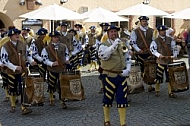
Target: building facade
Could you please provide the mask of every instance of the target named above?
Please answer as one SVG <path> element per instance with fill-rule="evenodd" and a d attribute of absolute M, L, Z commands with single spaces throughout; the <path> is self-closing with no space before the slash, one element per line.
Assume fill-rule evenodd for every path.
<path fill-rule="evenodd" d="M 36 0 L 25 0 L 25 4 L 21 5 L 19 4 L 21 0 L 0 0 L 0 28 L 6 27 L 5 28 L 7 29 L 9 25 L 13 25 L 18 28 L 22 28 L 24 24 L 24 19 L 19 18 L 19 16 L 28 12 L 50 5 L 54 3 L 72 10 L 81 13 L 85 12 L 96 7 L 100 7 L 111 10 L 111 11 L 116 12 L 118 11 L 134 5 L 142 3 L 144 0 L 41 0 L 42 4 L 42 5 L 35 4 L 35 1 Z M 182 0 L 184 1 L 176 0 L 145 0 L 150 2 L 149 5 L 156 8 L 166 12 L 170 13 L 187 8 L 189 5 L 189 0 Z M 187 21 L 185 20 L 175 19 L 165 19 L 165 24 L 171 27 L 176 29 L 177 32 L 179 32 L 188 25 Z M 127 26 L 122 26 L 130 29 L 134 27 L 135 23 L 138 19 L 138 16 L 129 16 L 130 20 L 128 23 L 120 23 L 114 22 L 121 25 L 122 24 Z M 157 27 L 155 26 L 162 23 L 163 19 L 159 17 L 150 16 L 149 25 L 154 28 Z M 50 21 L 41 21 L 41 26 L 50 29 Z M 82 23 L 83 25 L 87 27 L 90 25 L 97 25 L 97 23 L 90 23 L 77 22 L 78 23 Z M 65 1 L 65 3 L 63 2 L 61 3 L 60 1 Z M 31 4 L 32 1 L 34 4 Z M 76 23 L 74 22 L 71 24 Z M 29 3 L 26 2 L 31 2 Z"/>

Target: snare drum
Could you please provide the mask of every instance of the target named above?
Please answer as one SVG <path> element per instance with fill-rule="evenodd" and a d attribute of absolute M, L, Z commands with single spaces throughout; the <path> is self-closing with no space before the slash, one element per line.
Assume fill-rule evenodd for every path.
<path fill-rule="evenodd" d="M 132 94 L 144 92 L 143 80 L 142 80 L 140 67 L 139 64 L 135 63 L 132 63 L 131 68 L 130 74 L 128 80 L 127 78 L 128 86 L 128 94 Z"/>
<path fill-rule="evenodd" d="M 188 79 L 188 75 L 186 65 L 184 61 L 178 61 L 180 62 L 175 62 L 168 65 L 169 75 L 169 80 L 172 90 L 172 92 L 180 92 L 185 91 L 189 89 Z"/>
<path fill-rule="evenodd" d="M 80 71 L 65 71 L 61 73 L 60 77 L 60 81 L 61 95 L 61 99 L 77 100 L 83 100 L 84 98 L 84 89 L 81 82 L 81 78 Z"/>
<path fill-rule="evenodd" d="M 155 84 L 154 80 L 156 79 L 156 69 L 157 65 L 156 64 L 156 60 L 146 59 L 148 60 L 144 60 L 144 73 L 143 80 L 145 83 L 150 85 L 151 84 Z"/>
<path fill-rule="evenodd" d="M 44 102 L 44 85 L 45 83 L 43 78 L 38 76 L 40 76 L 40 75 L 36 73 L 29 75 L 28 76 L 24 78 L 24 82 L 23 86 L 24 84 L 23 93 L 23 104 L 26 105 L 41 104 L 45 103 Z"/>

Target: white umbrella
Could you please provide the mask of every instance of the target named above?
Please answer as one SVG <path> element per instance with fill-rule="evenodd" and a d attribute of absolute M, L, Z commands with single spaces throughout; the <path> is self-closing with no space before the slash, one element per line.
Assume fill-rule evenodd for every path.
<path fill-rule="evenodd" d="M 52 4 L 54 5 L 50 5 L 36 10 L 19 16 L 19 17 L 24 18 L 35 19 L 50 20 L 75 20 L 84 19 L 84 17 L 80 15 L 80 14 L 71 10 L 60 6 L 56 4 Z"/>
<path fill-rule="evenodd" d="M 104 9 L 100 7 L 96 7 L 98 8 L 95 8 L 89 11 L 82 14 L 82 16 L 86 17 L 88 18 L 83 21 L 86 22 L 109 22 L 124 21 L 130 21 L 126 18 L 124 18 L 119 16 L 115 13 L 110 11 L 111 10 Z"/>
<path fill-rule="evenodd" d="M 138 4 L 127 8 L 123 10 L 121 10 L 118 12 L 116 13 L 119 15 L 134 15 L 149 16 L 161 16 L 168 15 L 168 13 L 166 13 L 166 12 L 150 6 L 145 4 Z"/>
<path fill-rule="evenodd" d="M 168 16 L 164 16 L 164 17 L 169 18 L 184 19 L 190 19 L 190 8 L 188 8 L 178 11 L 175 12 Z"/>

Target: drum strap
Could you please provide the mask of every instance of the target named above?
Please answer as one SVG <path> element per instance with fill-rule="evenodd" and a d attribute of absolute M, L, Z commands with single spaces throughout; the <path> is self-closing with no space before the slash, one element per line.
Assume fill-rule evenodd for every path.
<path fill-rule="evenodd" d="M 53 50 L 51 45 L 51 43 L 48 47 L 51 52 L 55 58 L 56 60 L 56 62 L 57 60 L 59 65 L 61 68 L 65 68 L 64 67 L 62 63 L 56 55 L 54 50 L 53 52 Z"/>
<path fill-rule="evenodd" d="M 145 39 L 141 30 L 140 29 L 139 27 L 138 30 L 142 39 L 144 44 L 148 51 L 151 56 L 153 54 L 149 51 L 151 50 L 149 49 Z"/>
<path fill-rule="evenodd" d="M 161 42 L 161 43 L 164 47 L 167 53 L 167 56 L 171 56 L 171 52 L 170 51 L 163 40 L 162 39 L 160 36 L 159 39 Z"/>
<path fill-rule="evenodd" d="M 19 57 L 16 47 L 14 47 L 14 46 L 11 42 L 7 43 L 9 44 L 9 46 L 14 52 L 16 56 L 16 59 L 20 60 L 19 61 L 19 65 L 24 68 L 26 67 L 24 65 L 21 57 Z"/>

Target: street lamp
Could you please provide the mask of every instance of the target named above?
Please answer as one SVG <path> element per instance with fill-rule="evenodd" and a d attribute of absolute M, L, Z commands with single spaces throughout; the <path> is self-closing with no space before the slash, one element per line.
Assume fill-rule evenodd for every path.
<path fill-rule="evenodd" d="M 146 5 L 148 5 L 149 4 L 151 0 L 144 0 L 142 3 Z"/>
<path fill-rule="evenodd" d="M 62 4 L 68 2 L 68 0 L 60 0 L 60 4 Z"/>

